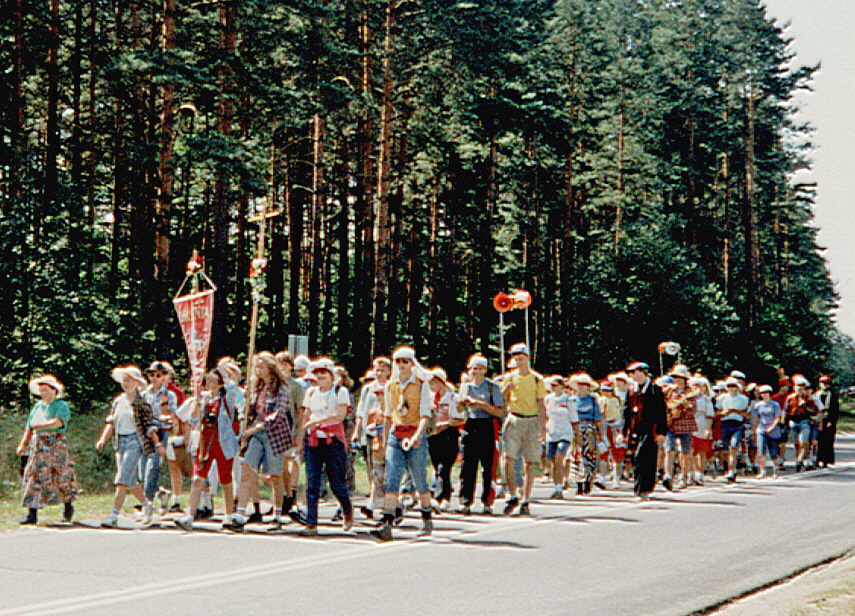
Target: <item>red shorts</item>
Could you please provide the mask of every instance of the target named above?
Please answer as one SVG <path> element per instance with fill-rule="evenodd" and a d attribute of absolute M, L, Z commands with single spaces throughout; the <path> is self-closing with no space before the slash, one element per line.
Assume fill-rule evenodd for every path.
<path fill-rule="evenodd" d="M 616 463 L 622 463 L 625 457 L 625 447 L 618 447 L 617 442 L 619 433 L 615 429 L 608 425 L 605 425 L 605 434 L 609 447 L 605 453 L 600 453 L 600 459 L 608 461 L 609 457 Z"/>
<path fill-rule="evenodd" d="M 692 451 L 695 453 L 712 453 L 712 439 L 704 439 L 692 436 Z"/>
<path fill-rule="evenodd" d="M 213 431 L 203 430 L 200 441 L 199 450 L 193 461 L 193 473 L 194 477 L 206 478 L 210 471 L 212 464 L 216 459 L 217 465 L 217 472 L 220 483 L 226 485 L 232 483 L 232 474 L 233 460 L 225 458 L 220 446 L 219 441 Z M 206 443 L 210 443 L 207 459 L 203 462 L 199 459 L 199 455 Z"/>

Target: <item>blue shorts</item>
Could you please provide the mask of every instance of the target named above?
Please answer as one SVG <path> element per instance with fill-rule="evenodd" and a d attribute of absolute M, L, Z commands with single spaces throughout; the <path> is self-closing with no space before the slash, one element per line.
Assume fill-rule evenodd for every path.
<path fill-rule="evenodd" d="M 667 433 L 664 447 L 666 452 L 671 452 L 676 450 L 676 442 L 680 441 L 680 451 L 685 454 L 690 454 L 692 450 L 691 447 L 691 433 L 685 434 L 676 434 L 669 430 Z"/>
<path fill-rule="evenodd" d="M 774 460 L 778 459 L 779 455 L 779 446 L 781 439 L 772 437 L 767 434 L 758 431 L 757 436 L 757 444 L 758 454 L 762 456 L 768 455 L 770 457 Z"/>
<path fill-rule="evenodd" d="M 116 453 L 117 471 L 114 481 L 115 485 L 123 485 L 129 487 L 133 487 L 138 485 L 138 464 L 143 455 L 142 447 L 139 439 L 137 433 L 133 433 L 125 435 L 117 435 L 118 445 Z"/>
<path fill-rule="evenodd" d="M 426 494 L 430 491 L 427 482 L 428 443 L 425 437 L 421 438 L 419 446 L 404 452 L 402 446 L 403 439 L 399 439 L 392 430 L 387 442 L 386 448 L 384 489 L 387 494 L 398 494 L 405 469 L 409 468 L 416 491 L 420 494 Z"/>
<path fill-rule="evenodd" d="M 257 470 L 260 474 L 273 476 L 281 476 L 283 472 L 283 454 L 273 454 L 271 442 L 267 430 L 263 430 L 251 436 L 245 455 L 242 462 Z"/>
<path fill-rule="evenodd" d="M 810 420 L 806 419 L 798 422 L 790 422 L 791 433 L 793 442 L 796 443 L 806 443 L 810 442 L 811 430 Z"/>
<path fill-rule="evenodd" d="M 737 424 L 723 421 L 721 425 L 722 441 L 725 446 L 734 449 L 739 448 L 743 437 L 744 429 L 744 424 L 742 423 Z"/>
<path fill-rule="evenodd" d="M 548 460 L 554 460 L 556 453 L 564 458 L 570 446 L 570 442 L 566 440 L 560 440 L 558 441 L 551 441 L 547 443 L 547 450 L 546 455 Z"/>

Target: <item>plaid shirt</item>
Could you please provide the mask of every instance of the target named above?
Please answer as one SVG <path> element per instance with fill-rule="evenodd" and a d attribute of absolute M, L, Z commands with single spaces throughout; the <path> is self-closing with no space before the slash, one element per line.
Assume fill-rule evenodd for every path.
<path fill-rule="evenodd" d="M 265 395 L 266 416 L 262 421 L 269 435 L 273 452 L 277 456 L 293 446 L 293 441 L 289 416 L 291 405 L 291 397 L 287 384 L 281 384 L 276 394 L 272 395 L 265 389 L 259 390 L 258 395 Z"/>
<path fill-rule="evenodd" d="M 675 387 L 669 387 L 664 390 L 664 395 L 668 412 L 668 422 L 670 431 L 677 435 L 688 434 L 698 431 L 697 424 L 694 416 L 696 408 L 696 400 L 687 396 L 685 390 L 679 390 Z"/>
<path fill-rule="evenodd" d="M 158 432 L 158 428 L 155 422 L 153 411 L 149 405 L 139 393 L 132 404 L 136 432 L 146 456 L 153 454 L 156 449 L 152 436 Z M 117 397 L 112 404 L 110 415 L 106 418 L 106 423 L 110 423 L 115 425 L 115 412 L 119 397 Z M 118 450 L 118 432 L 114 429 L 113 435 L 114 441 L 114 448 Z"/>

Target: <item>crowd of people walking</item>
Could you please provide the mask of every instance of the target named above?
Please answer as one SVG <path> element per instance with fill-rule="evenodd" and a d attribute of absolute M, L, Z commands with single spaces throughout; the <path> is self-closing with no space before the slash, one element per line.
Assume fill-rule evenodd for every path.
<path fill-rule="evenodd" d="M 472 515 L 480 479 L 480 515 L 530 515 L 535 478 L 539 471 L 552 483 L 549 499 L 583 498 L 593 491 L 631 486 L 635 497 L 646 501 L 658 483 L 666 490 L 681 490 L 719 476 L 734 483 L 739 473 L 772 479 L 785 470 L 788 442 L 793 442 L 793 471 L 834 465 L 834 441 L 839 408 L 838 395 L 828 375 L 819 377 L 816 389 L 804 375 L 781 376 L 777 383 L 752 383 L 738 370 L 715 382 L 679 363 L 656 379 L 647 364 L 638 361 L 596 380 L 586 373 L 543 376 L 531 367 L 529 347 L 521 343 L 510 348 L 509 370 L 489 379 L 490 365 L 485 356 L 473 354 L 456 384 L 441 367 L 424 368 L 413 348 L 401 346 L 389 357 L 376 357 L 357 391 L 346 369 L 329 359 L 262 352 L 253 357 L 246 380 L 233 358 L 223 358 L 205 375 L 201 389 L 189 398 L 174 381 L 174 370 L 168 362 L 154 361 L 145 372 L 132 365 L 116 367 L 111 374 L 119 389 L 94 448 L 102 450 L 111 442 L 116 464 L 114 503 L 100 525 L 116 528 L 128 493 L 137 501 L 143 523 L 151 522 L 159 499 L 163 515 L 188 532 L 202 519 L 211 518 L 222 485 L 223 528 L 239 532 L 247 524 L 266 522 L 272 531 L 293 520 L 301 523 L 303 535 L 318 536 L 318 507 L 324 493 L 332 493 L 340 506 L 334 517 L 349 532 L 354 524 L 355 461 L 358 451 L 365 457 L 369 494 L 358 511 L 371 525 L 370 534 L 382 542 L 391 540 L 407 506 L 417 508 L 422 521 L 418 536 L 432 535 L 434 515 Z M 72 418 L 62 384 L 51 374 L 32 379 L 29 390 L 37 397 L 16 452 L 22 457 L 22 504 L 28 511 L 20 524 L 35 524 L 41 507 L 64 504 L 63 521 L 72 522 L 77 491 L 74 464 L 65 435 Z M 259 485 L 268 485 L 273 504 L 268 520 L 262 516 Z M 163 461 L 169 470 L 169 489 L 160 486 Z M 181 502 L 185 479 L 191 488 L 185 505 Z M 452 470 L 459 460 L 459 483 L 455 488 Z M 493 510 L 502 495 L 505 499 L 500 512 Z"/>

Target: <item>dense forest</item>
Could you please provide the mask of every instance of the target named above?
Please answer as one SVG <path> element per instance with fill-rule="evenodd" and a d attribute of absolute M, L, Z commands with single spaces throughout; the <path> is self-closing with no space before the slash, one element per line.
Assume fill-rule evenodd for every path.
<path fill-rule="evenodd" d="M 809 165 L 811 128 L 795 123 L 794 93 L 809 87 L 817 67 L 794 66 L 785 33 L 757 0 L 158 0 L 7 0 L 1 21 L 0 257 L 0 405 L 23 399 L 27 377 L 44 369 L 60 376 L 78 402 L 108 397 L 110 366 L 159 358 L 187 365 L 172 301 L 195 249 L 217 287 L 211 357 L 246 354 L 252 291 L 262 292 L 257 348 L 282 350 L 289 334 L 308 335 L 312 352 L 332 355 L 356 372 L 397 343 L 412 343 L 429 363 L 443 363 L 453 375 L 473 350 L 498 358 L 498 317 L 491 300 L 499 291 L 529 290 L 534 299 L 528 315 L 536 364 L 542 371 L 587 368 L 597 375 L 637 358 L 656 363 L 658 342 L 677 340 L 689 365 L 714 374 L 734 367 L 770 379 L 776 367 L 813 374 L 830 369 L 847 382 L 853 371 L 852 341 L 836 331 L 832 316 L 837 299 L 812 222 L 813 186 L 793 182 L 794 172 Z M 507 312 L 507 342 L 524 338 L 523 312 Z M 260 278 L 248 277 L 262 227 L 266 269 Z"/>

